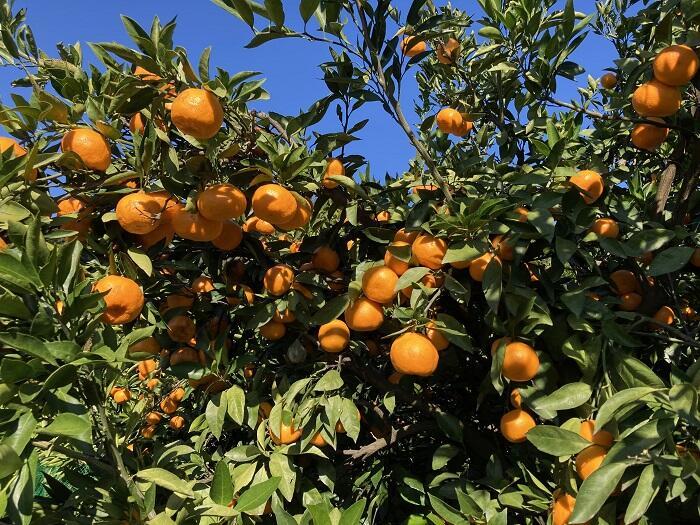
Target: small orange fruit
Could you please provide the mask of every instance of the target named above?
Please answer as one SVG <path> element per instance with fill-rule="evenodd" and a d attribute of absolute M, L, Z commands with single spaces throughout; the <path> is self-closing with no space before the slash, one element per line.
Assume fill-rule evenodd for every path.
<path fill-rule="evenodd" d="M 617 270 L 610 274 L 610 279 L 617 294 L 622 295 L 632 292 L 640 292 L 640 286 L 634 274 L 628 270 Z"/>
<path fill-rule="evenodd" d="M 265 339 L 272 341 L 276 341 L 283 338 L 286 333 L 286 325 L 283 323 L 274 321 L 270 321 L 259 328 L 260 334 Z"/>
<path fill-rule="evenodd" d="M 290 221 L 278 225 L 278 228 L 284 231 L 289 231 L 305 227 L 310 222 L 313 210 L 310 201 L 295 192 L 291 192 L 297 201 L 297 208 L 294 217 Z"/>
<path fill-rule="evenodd" d="M 295 216 L 298 206 L 297 200 L 292 193 L 281 185 L 270 183 L 259 187 L 255 192 L 252 199 L 252 204 L 254 215 L 274 225 L 279 225 L 290 222 Z"/>
<path fill-rule="evenodd" d="M 252 232 L 259 233 L 264 235 L 268 235 L 274 233 L 275 229 L 273 225 L 268 222 L 261 219 L 255 216 L 250 216 L 245 222 L 242 228 L 244 232 Z"/>
<path fill-rule="evenodd" d="M 407 232 L 404 228 L 402 228 L 396 232 L 393 239 L 393 243 L 399 242 L 403 242 L 408 244 L 412 244 L 418 236 L 420 232 L 416 231 Z"/>
<path fill-rule="evenodd" d="M 597 200 L 603 193 L 605 187 L 604 186 L 603 180 L 600 174 L 591 170 L 582 170 L 569 179 L 570 184 L 578 188 L 582 197 L 587 204 L 591 204 Z"/>
<path fill-rule="evenodd" d="M 336 319 L 320 326 L 318 334 L 318 339 L 321 349 L 330 353 L 338 353 L 344 350 L 348 345 L 350 338 L 350 330 L 347 324 L 341 320 Z"/>
<path fill-rule="evenodd" d="M 440 330 L 435 322 L 431 320 L 426 325 L 426 334 L 425 334 L 428 339 L 439 352 L 445 349 L 449 346 L 449 341 L 445 336 Z"/>
<path fill-rule="evenodd" d="M 502 368 L 503 376 L 512 381 L 528 381 L 536 375 L 539 369 L 540 363 L 538 356 L 532 347 L 524 342 L 515 342 L 507 343 Z"/>
<path fill-rule="evenodd" d="M 427 43 L 423 40 L 418 41 L 418 37 L 414 36 L 406 36 L 401 43 L 401 49 L 404 55 L 411 58 L 416 56 L 426 51 L 427 49 Z"/>
<path fill-rule="evenodd" d="M 451 108 L 442 108 L 436 116 L 436 121 L 438 129 L 444 133 L 451 133 L 462 125 L 463 118 L 460 112 Z"/>
<path fill-rule="evenodd" d="M 137 132 L 142 135 L 144 134 L 146 121 L 145 117 L 140 113 L 135 113 L 130 119 L 129 124 L 129 128 L 132 134 L 136 134 Z"/>
<path fill-rule="evenodd" d="M 125 231 L 135 234 L 146 234 L 152 232 L 159 225 L 162 208 L 158 201 L 143 191 L 138 191 L 129 194 L 121 198 L 116 205 L 116 213 L 117 219 L 120 225 Z"/>
<path fill-rule="evenodd" d="M 436 50 L 436 57 L 439 62 L 443 64 L 450 65 L 454 63 L 458 57 L 461 45 L 459 41 L 451 37 L 447 41 L 447 42 L 439 44 Z"/>
<path fill-rule="evenodd" d="M 177 387 L 171 391 L 167 396 L 179 403 L 183 400 L 186 394 L 185 389 L 181 387 Z"/>
<path fill-rule="evenodd" d="M 513 443 L 520 443 L 525 441 L 527 432 L 537 425 L 531 415 L 522 409 L 513 409 L 502 416 L 500 423 L 500 427 L 501 433 L 506 440 Z"/>
<path fill-rule="evenodd" d="M 168 397 L 164 397 L 159 404 L 160 410 L 166 414 L 173 414 L 178 408 L 178 403 L 174 400 Z"/>
<path fill-rule="evenodd" d="M 15 158 L 19 158 L 25 156 L 27 152 L 19 143 L 13 139 L 8 137 L 0 137 L 0 154 L 5 152 L 10 149 L 12 149 L 12 153 Z M 27 181 L 31 182 L 36 181 L 38 170 L 33 168 L 27 177 Z"/>
<path fill-rule="evenodd" d="M 347 326 L 351 329 L 357 331 L 372 331 L 377 329 L 383 324 L 384 318 L 383 310 L 381 304 L 375 302 L 365 297 L 362 297 L 355 300 L 345 311 L 344 316 Z"/>
<path fill-rule="evenodd" d="M 376 266 L 365 271 L 362 280 L 362 289 L 366 297 L 380 304 L 387 304 L 392 302 L 396 294 L 394 289 L 398 281 L 398 275 L 392 270 L 386 266 Z"/>
<path fill-rule="evenodd" d="M 614 239 L 618 237 L 620 231 L 619 224 L 614 219 L 610 218 L 599 218 L 594 221 L 591 231 L 601 237 L 606 238 L 612 238 Z"/>
<path fill-rule="evenodd" d="M 183 290 L 182 294 L 172 294 L 167 296 L 162 306 L 160 307 L 161 313 L 165 313 L 169 310 L 176 308 L 190 308 L 194 301 L 194 296 L 188 291 Z"/>
<path fill-rule="evenodd" d="M 279 310 L 275 310 L 273 316 L 273 320 L 276 322 L 287 324 L 294 322 L 296 319 L 294 312 L 290 311 L 288 307 L 284 311 L 280 312 Z"/>
<path fill-rule="evenodd" d="M 145 360 L 139 361 L 137 368 L 138 368 L 138 374 L 140 380 L 146 380 L 148 376 L 151 372 L 155 371 L 157 367 L 157 362 L 151 359 L 147 359 Z"/>
<path fill-rule="evenodd" d="M 429 376 L 433 374 L 438 366 L 439 358 L 438 351 L 429 339 L 424 335 L 413 332 L 408 332 L 401 335 L 394 340 L 390 349 L 390 358 L 393 366 L 396 371 L 404 375 Z"/>
<path fill-rule="evenodd" d="M 573 512 L 576 500 L 574 497 L 566 493 L 562 493 L 555 498 L 552 508 L 551 518 L 552 516 L 552 525 L 568 525 L 570 516 Z"/>
<path fill-rule="evenodd" d="M 208 293 L 214 290 L 215 288 L 213 280 L 207 276 L 201 275 L 193 280 L 191 285 L 190 290 L 195 293 Z"/>
<path fill-rule="evenodd" d="M 129 390 L 125 388 L 121 387 L 116 387 L 111 394 L 113 399 L 116 404 L 121 405 L 127 403 L 131 398 L 131 394 Z"/>
<path fill-rule="evenodd" d="M 242 241 L 243 237 L 243 231 L 239 225 L 231 221 L 224 221 L 220 235 L 211 241 L 215 247 L 223 251 L 231 251 L 236 249 Z"/>
<path fill-rule="evenodd" d="M 122 276 L 114 275 L 109 275 L 97 281 L 94 288 L 96 292 L 106 293 L 103 297 L 106 306 L 101 318 L 104 322 L 114 325 L 125 324 L 133 321 L 139 316 L 144 304 L 145 300 L 143 292 L 140 286 L 133 280 Z"/>
<path fill-rule="evenodd" d="M 197 209 L 202 216 L 213 221 L 224 221 L 238 217 L 246 212 L 247 200 L 242 191 L 235 186 L 225 183 L 209 186 L 197 196 Z"/>
<path fill-rule="evenodd" d="M 253 304 L 255 298 L 254 291 L 247 285 L 242 284 L 240 285 L 231 285 L 227 287 L 228 294 L 237 294 L 238 290 L 242 290 L 242 296 L 244 297 L 247 304 Z M 241 304 L 241 300 L 235 296 L 227 296 L 227 302 L 231 305 L 237 305 Z"/>
<path fill-rule="evenodd" d="M 668 127 L 645 123 L 637 123 L 633 128 L 631 135 L 631 143 L 638 148 L 650 151 L 655 150 L 665 142 L 669 134 L 669 129 Z M 662 119 L 652 117 L 648 120 L 654 120 L 663 123 Z"/>
<path fill-rule="evenodd" d="M 144 418 L 145 421 L 150 425 L 155 425 L 159 423 L 162 419 L 162 416 L 157 412 L 152 411 L 147 414 Z"/>
<path fill-rule="evenodd" d="M 155 355 L 159 353 L 161 349 L 161 347 L 157 340 L 153 337 L 148 337 L 129 346 L 128 351 L 129 355 L 133 354 L 144 353 Z"/>
<path fill-rule="evenodd" d="M 653 63 L 654 76 L 658 81 L 670 86 L 681 86 L 686 84 L 696 76 L 700 64 L 700 60 L 695 52 L 691 47 L 684 45 L 673 45 L 664 49 L 658 53 Z"/>
<path fill-rule="evenodd" d="M 146 439 L 151 439 L 153 438 L 155 434 L 157 429 L 154 425 L 149 425 L 142 428 L 141 428 L 140 432 L 142 436 Z"/>
<path fill-rule="evenodd" d="M 605 430 L 600 430 L 594 433 L 595 424 L 595 420 L 588 419 L 581 421 L 579 429 L 579 435 L 585 439 L 592 442 L 594 444 L 606 447 L 612 446 L 614 439 L 613 435 L 609 432 Z"/>
<path fill-rule="evenodd" d="M 200 140 L 210 139 L 216 135 L 223 124 L 224 112 L 218 97 L 211 92 L 204 89 L 194 88 L 188 88 L 179 93 L 171 105 L 171 118 L 173 123 L 180 132 Z"/>
<path fill-rule="evenodd" d="M 313 268 L 330 274 L 338 270 L 340 263 L 340 259 L 338 253 L 328 246 L 321 246 L 314 251 L 311 262 Z"/>
<path fill-rule="evenodd" d="M 511 405 L 516 409 L 520 409 L 522 405 L 522 393 L 521 395 L 519 388 L 518 390 L 517 388 L 512 390 L 509 397 Z"/>
<path fill-rule="evenodd" d="M 284 445 L 293 443 L 299 440 L 302 434 L 302 429 L 295 429 L 293 419 L 289 425 L 285 424 L 283 420 L 280 423 L 280 427 L 276 433 L 269 427 L 269 434 L 273 442 L 277 445 Z"/>
<path fill-rule="evenodd" d="M 184 315 L 176 315 L 167 322 L 168 330 L 168 334 L 172 340 L 176 342 L 187 343 L 195 336 L 196 332 L 195 324 L 192 319 Z"/>
<path fill-rule="evenodd" d="M 412 245 L 412 254 L 416 261 L 422 266 L 432 269 L 438 269 L 442 267 L 442 261 L 447 251 L 448 247 L 447 242 L 428 234 L 420 234 L 415 240 Z"/>
<path fill-rule="evenodd" d="M 190 363 L 199 363 L 199 357 L 197 351 L 191 348 L 185 347 L 178 349 L 170 355 L 170 366 L 176 366 L 181 364 Z"/>
<path fill-rule="evenodd" d="M 607 453 L 607 449 L 602 446 L 593 444 L 577 454 L 575 462 L 576 470 L 579 476 L 582 480 L 586 479 L 600 467 Z"/>
<path fill-rule="evenodd" d="M 335 181 L 330 179 L 329 177 L 334 176 L 345 176 L 345 170 L 343 162 L 336 158 L 332 158 L 328 160 L 325 170 L 322 183 L 325 188 L 330 189 L 335 189 L 339 184 Z"/>
<path fill-rule="evenodd" d="M 609 72 L 604 74 L 603 74 L 600 80 L 602 87 L 609 90 L 614 88 L 617 84 L 617 76 L 614 74 Z"/>
<path fill-rule="evenodd" d="M 320 432 L 317 432 L 310 441 L 309 443 L 320 448 L 327 446 L 327 443 L 323 437 Z"/>
<path fill-rule="evenodd" d="M 620 309 L 624 311 L 636 311 L 639 307 L 641 305 L 642 299 L 641 295 L 635 292 L 630 292 L 620 295 L 620 301 L 621 299 Z"/>
<path fill-rule="evenodd" d="M 400 276 L 408 270 L 410 266 L 409 263 L 402 260 L 393 255 L 390 250 L 387 249 L 384 256 L 384 263 L 386 267 L 392 270 L 395 274 Z M 389 245 L 398 248 L 406 247 L 410 246 L 408 242 L 404 241 L 394 241 Z"/>
<path fill-rule="evenodd" d="M 202 242 L 210 242 L 220 236 L 223 230 L 223 222 L 219 221 L 212 221 L 204 217 L 198 213 L 192 213 L 182 208 L 173 216 L 172 221 L 174 232 L 179 236 L 185 239 Z"/>
<path fill-rule="evenodd" d="M 681 108 L 681 94 L 678 88 L 674 86 L 670 86 L 654 79 L 639 86 L 634 92 L 632 98 L 632 104 L 634 109 L 640 116 L 649 117 L 667 117 L 676 113 Z"/>
<path fill-rule="evenodd" d="M 663 306 L 654 314 L 653 319 L 660 323 L 667 325 L 672 325 L 675 320 L 675 314 L 672 308 L 668 306 Z"/>
<path fill-rule="evenodd" d="M 277 296 L 281 296 L 288 292 L 294 280 L 294 272 L 289 266 L 281 264 L 272 267 L 267 270 L 263 278 L 263 283 L 266 290 L 272 295 Z"/>
<path fill-rule="evenodd" d="M 504 235 L 498 235 L 492 239 L 491 243 L 497 256 L 503 261 L 514 261 L 514 249 L 512 245 L 508 240 L 504 239 Z"/>
<path fill-rule="evenodd" d="M 111 162 L 111 154 L 110 147 L 105 137 L 96 131 L 88 128 L 77 128 L 68 132 L 61 140 L 61 150 L 64 152 L 72 152 L 78 155 L 81 159 L 86 168 L 98 171 L 105 171 L 109 166 Z"/>
<path fill-rule="evenodd" d="M 495 258 L 496 262 L 500 263 L 499 259 L 491 252 L 487 252 L 482 255 L 472 260 L 469 265 L 469 273 L 472 278 L 473 279 L 478 282 L 482 282 L 484 277 L 485 272 L 488 265 L 490 264 L 491 260 Z"/>
<path fill-rule="evenodd" d="M 181 430 L 185 426 L 186 422 L 184 418 L 184 417 L 177 415 L 175 416 L 174 416 L 170 419 L 169 424 L 170 428 L 177 431 Z"/>

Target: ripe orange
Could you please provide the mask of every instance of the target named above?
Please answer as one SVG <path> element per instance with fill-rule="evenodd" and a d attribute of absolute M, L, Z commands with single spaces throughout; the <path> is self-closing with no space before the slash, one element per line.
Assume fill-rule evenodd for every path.
<path fill-rule="evenodd" d="M 527 432 L 537 425 L 531 415 L 522 409 L 513 409 L 502 416 L 500 423 L 500 429 L 501 433 L 506 440 L 513 443 L 520 443 L 525 441 Z"/>
<path fill-rule="evenodd" d="M 604 74 L 603 74 L 600 81 L 603 88 L 609 90 L 614 88 L 617 84 L 617 78 L 615 74 L 609 72 Z"/>
<path fill-rule="evenodd" d="M 381 305 L 367 298 L 362 297 L 357 299 L 345 310 L 344 317 L 345 321 L 350 329 L 357 331 L 372 331 L 377 329 L 383 324 L 384 318 L 383 310 Z"/>
<path fill-rule="evenodd" d="M 132 134 L 134 134 L 137 132 L 142 135 L 144 134 L 146 121 L 145 117 L 140 113 L 135 113 L 131 118 L 129 122 L 129 128 Z"/>
<path fill-rule="evenodd" d="M 447 42 L 439 44 L 436 50 L 436 57 L 439 62 L 443 64 L 450 65 L 457 59 L 460 51 L 460 42 L 454 38 L 450 37 Z"/>
<path fill-rule="evenodd" d="M 668 325 L 672 325 L 675 320 L 675 314 L 673 309 L 668 306 L 662 306 L 654 315 L 653 317 L 657 322 Z"/>
<path fill-rule="evenodd" d="M 336 319 L 320 326 L 318 334 L 318 339 L 321 349 L 330 353 L 339 353 L 347 347 L 350 339 L 350 330 L 347 324 L 341 320 Z"/>
<path fill-rule="evenodd" d="M 280 185 L 270 183 L 259 187 L 255 192 L 252 199 L 252 204 L 254 215 L 274 225 L 279 225 L 290 222 L 295 216 L 298 206 L 297 200 L 291 192 Z"/>
<path fill-rule="evenodd" d="M 27 152 L 25 148 L 24 148 L 18 143 L 14 139 L 6 137 L 0 137 L 0 153 L 5 153 L 8 149 L 12 149 L 13 155 L 15 158 L 19 158 L 25 156 Z M 33 169 L 28 176 L 27 181 L 32 182 L 36 180 L 38 171 L 37 169 Z"/>
<path fill-rule="evenodd" d="M 622 295 L 632 292 L 639 292 L 641 289 L 636 277 L 630 270 L 617 270 L 610 274 L 610 279 L 617 294 Z"/>
<path fill-rule="evenodd" d="M 509 397 L 511 405 L 515 408 L 517 409 L 521 408 L 522 404 L 522 393 L 521 395 L 519 388 L 518 390 L 517 388 L 512 390 Z"/>
<path fill-rule="evenodd" d="M 506 345 L 510 343 L 512 341 L 510 337 L 505 336 L 496 339 L 492 342 L 490 350 L 492 355 L 496 353 L 502 342 Z"/>
<path fill-rule="evenodd" d="M 295 429 L 293 419 L 289 425 L 285 424 L 283 420 L 280 423 L 280 427 L 276 433 L 269 427 L 269 434 L 272 440 L 276 445 L 289 444 L 293 443 L 299 440 L 302 434 L 302 429 Z"/>
<path fill-rule="evenodd" d="M 141 380 L 145 380 L 151 372 L 156 371 L 157 365 L 155 361 L 151 359 L 146 359 L 139 362 L 137 366 L 139 379 Z"/>
<path fill-rule="evenodd" d="M 591 170 L 581 170 L 575 175 L 571 177 L 569 181 L 572 185 L 577 187 L 586 204 L 591 204 L 597 200 L 603 193 L 605 187 L 604 186 L 603 180 L 600 174 Z"/>
<path fill-rule="evenodd" d="M 231 295 L 235 295 L 239 289 L 243 292 L 242 294 L 245 299 L 247 304 L 253 304 L 255 298 L 253 290 L 247 285 L 242 284 L 240 285 L 229 285 L 227 288 L 228 293 Z M 227 296 L 227 302 L 231 305 L 237 305 L 241 304 L 241 300 L 235 296 Z"/>
<path fill-rule="evenodd" d="M 176 198 L 166 191 L 156 191 L 148 194 L 159 204 L 160 219 L 156 228 L 151 232 L 140 236 L 139 239 L 142 246 L 149 248 L 164 240 L 166 245 L 173 241 L 175 233 L 173 223 L 173 219 L 176 214 L 181 212 L 184 207 Z"/>
<path fill-rule="evenodd" d="M 515 341 L 506 345 L 502 369 L 503 376 L 512 381 L 528 381 L 536 375 L 539 369 L 540 364 L 538 356 L 532 347 L 525 343 Z"/>
<path fill-rule="evenodd" d="M 286 327 L 284 323 L 274 321 L 270 321 L 259 328 L 260 334 L 265 339 L 272 341 L 276 341 L 282 338 L 286 333 Z"/>
<path fill-rule="evenodd" d="M 199 357 L 197 351 L 191 348 L 186 347 L 182 347 L 173 352 L 170 357 L 170 366 L 176 366 L 185 363 L 198 363 Z M 168 399 L 175 399 L 168 395 Z"/>
<path fill-rule="evenodd" d="M 600 430 L 594 434 L 595 420 L 588 419 L 581 421 L 579 429 L 579 435 L 585 439 L 597 445 L 608 447 L 612 446 L 614 439 L 613 435 L 609 432 L 605 430 Z"/>
<path fill-rule="evenodd" d="M 607 449 L 602 446 L 594 444 L 584 449 L 584 450 L 577 454 L 575 462 L 576 470 L 579 476 L 582 480 L 586 479 L 600 467 L 607 453 Z"/>
<path fill-rule="evenodd" d="M 307 199 L 295 192 L 291 192 L 297 201 L 297 208 L 294 217 L 288 222 L 278 225 L 279 228 L 285 231 L 289 231 L 304 227 L 309 223 L 313 212 L 312 206 L 308 199 Z"/>
<path fill-rule="evenodd" d="M 324 187 L 328 189 L 335 189 L 339 184 L 335 181 L 328 178 L 331 176 L 345 176 L 345 170 L 343 162 L 336 158 L 332 158 L 327 161 L 322 183 Z"/>
<path fill-rule="evenodd" d="M 328 273 L 332 273 L 338 270 L 340 263 L 340 259 L 338 253 L 328 246 L 321 246 L 314 251 L 311 262 L 313 268 Z"/>
<path fill-rule="evenodd" d="M 413 332 L 408 332 L 401 335 L 394 340 L 390 349 L 390 358 L 393 366 L 396 371 L 404 375 L 429 376 L 433 374 L 438 366 L 439 358 L 438 351 L 429 339 L 424 335 Z"/>
<path fill-rule="evenodd" d="M 472 278 L 473 279 L 478 282 L 482 282 L 484 277 L 485 272 L 487 267 L 491 261 L 495 257 L 493 253 L 487 252 L 482 255 L 471 261 L 469 265 L 469 273 Z M 495 260 L 500 264 L 499 260 L 496 256 Z"/>
<path fill-rule="evenodd" d="M 439 130 L 445 133 L 451 133 L 462 125 L 463 119 L 460 112 L 451 108 L 442 108 L 436 116 L 436 122 Z"/>
<path fill-rule="evenodd" d="M 217 96 L 209 91 L 197 88 L 188 88 L 179 93 L 172 104 L 171 117 L 173 123 L 179 131 L 196 139 L 201 140 L 209 139 L 215 136 L 223 124 L 224 116 L 223 108 Z"/>
<path fill-rule="evenodd" d="M 235 218 L 245 213 L 247 203 L 247 199 L 241 190 L 230 184 L 225 183 L 213 185 L 208 187 L 201 193 L 197 196 L 197 209 L 202 216 L 213 221 L 223 221 Z"/>
<path fill-rule="evenodd" d="M 327 443 L 323 437 L 320 432 L 319 432 L 314 435 L 314 436 L 310 441 L 309 443 L 320 448 L 327 446 Z"/>
<path fill-rule="evenodd" d="M 168 333 L 171 339 L 176 342 L 187 343 L 196 335 L 196 328 L 192 319 L 184 315 L 176 315 L 167 322 L 168 329 Z"/>
<path fill-rule="evenodd" d="M 158 82 L 163 80 L 162 77 L 147 70 L 141 66 L 136 66 L 133 72 L 133 74 L 141 79 L 146 82 Z"/>
<path fill-rule="evenodd" d="M 57 202 L 58 209 L 57 216 L 62 216 L 72 214 L 77 214 L 77 218 L 66 222 L 61 225 L 61 229 L 77 231 L 79 239 L 85 237 L 91 226 L 91 221 L 89 217 L 91 210 L 87 208 L 84 202 L 77 198 L 69 196 L 61 199 Z"/>
<path fill-rule="evenodd" d="M 505 240 L 503 235 L 498 235 L 492 239 L 491 243 L 497 256 L 498 256 L 500 260 L 507 261 L 514 261 L 514 249 L 512 245 L 506 238 Z M 471 261 L 468 263 L 471 264 Z"/>
<path fill-rule="evenodd" d="M 517 216 L 518 223 L 519 222 L 527 222 L 529 210 L 527 208 L 523 207 L 519 207 L 514 210 L 514 212 Z"/>
<path fill-rule="evenodd" d="M 271 295 L 280 296 L 288 292 L 294 280 L 294 272 L 289 266 L 281 264 L 272 267 L 267 270 L 263 278 L 263 283 L 265 288 Z"/>
<path fill-rule="evenodd" d="M 430 273 L 422 277 L 420 281 L 422 285 L 428 288 L 437 288 L 441 287 L 444 283 L 444 275 L 435 275 Z M 414 290 L 414 286 L 409 286 L 402 289 L 401 292 L 404 297 L 410 298 Z"/>
<path fill-rule="evenodd" d="M 181 387 L 177 387 L 171 391 L 168 395 L 168 397 L 174 400 L 179 403 L 183 400 L 186 394 L 185 390 Z"/>
<path fill-rule="evenodd" d="M 569 518 L 573 512 L 576 500 L 573 496 L 562 492 L 560 495 L 556 497 L 553 504 L 551 516 L 552 518 L 552 525 L 568 525 L 569 521 Z"/>
<path fill-rule="evenodd" d="M 695 267 L 700 267 L 700 248 L 695 248 L 690 260 L 691 265 Z"/>
<path fill-rule="evenodd" d="M 144 305 L 145 300 L 143 292 L 140 286 L 133 280 L 122 276 L 114 275 L 109 275 L 97 281 L 94 288 L 96 292 L 106 293 L 103 297 L 106 306 L 101 318 L 104 322 L 114 325 L 130 323 L 138 317 Z"/>
<path fill-rule="evenodd" d="M 632 104 L 634 109 L 640 116 L 649 117 L 667 117 L 676 113 L 681 108 L 681 95 L 678 87 L 670 86 L 655 79 L 640 85 L 634 92 L 632 98 Z"/>
<path fill-rule="evenodd" d="M 116 205 L 116 213 L 117 219 L 120 225 L 125 231 L 135 234 L 146 234 L 152 232 L 159 225 L 162 206 L 158 201 L 148 194 L 142 191 L 138 191 L 129 194 L 121 198 Z"/>
<path fill-rule="evenodd" d="M 64 152 L 73 152 L 79 156 L 86 168 L 98 171 L 105 171 L 109 166 L 111 162 L 111 153 L 109 144 L 103 135 L 89 128 L 77 128 L 68 132 L 61 140 L 61 150 Z"/>
<path fill-rule="evenodd" d="M 221 234 L 211 241 L 215 247 L 223 251 L 231 251 L 237 248 L 243 240 L 243 231 L 239 225 L 231 221 L 224 221 L 223 224 Z"/>
<path fill-rule="evenodd" d="M 176 212 L 172 219 L 172 223 L 174 231 L 177 235 L 185 239 L 202 242 L 208 242 L 212 241 L 221 235 L 223 228 L 223 222 L 219 221 L 212 221 L 204 217 L 198 213 L 192 213 L 182 208 Z"/>
<path fill-rule="evenodd" d="M 391 217 L 391 215 L 389 211 L 384 210 L 376 213 L 375 218 L 376 221 L 381 222 L 385 222 L 390 221 Z M 350 246 L 347 248 L 350 249 Z"/>
<path fill-rule="evenodd" d="M 169 424 L 170 428 L 177 431 L 181 430 L 185 426 L 186 422 L 184 418 L 184 417 L 177 415 L 175 416 L 174 416 L 170 419 Z"/>
<path fill-rule="evenodd" d="M 162 416 L 157 412 L 152 411 L 148 413 L 147 413 L 145 417 L 144 418 L 145 422 L 150 425 L 156 425 L 162 420 Z"/>
<path fill-rule="evenodd" d="M 426 337 L 433 345 L 439 351 L 446 349 L 449 345 L 449 341 L 445 336 L 440 330 L 435 322 L 431 320 L 426 325 Z"/>
<path fill-rule="evenodd" d="M 426 51 L 427 49 L 427 45 L 425 41 L 419 41 L 417 36 L 406 36 L 402 41 L 401 45 L 401 49 L 404 55 L 408 57 L 414 57 Z"/>
<path fill-rule="evenodd" d="M 409 268 L 409 263 L 399 259 L 390 252 L 392 251 L 386 250 L 384 257 L 384 262 L 385 266 L 393 270 L 395 274 L 399 275 L 399 276 L 406 272 Z M 409 243 L 405 241 L 393 241 L 390 246 L 401 247 L 405 247 L 409 246 Z"/>
<path fill-rule="evenodd" d="M 365 271 L 362 280 L 362 289 L 366 297 L 380 304 L 387 304 L 392 302 L 396 294 L 394 289 L 398 280 L 398 275 L 392 270 L 386 266 L 376 266 Z"/>
<path fill-rule="evenodd" d="M 416 261 L 422 266 L 432 269 L 438 269 L 442 267 L 442 261 L 447 251 L 448 246 L 446 241 L 427 234 L 420 234 L 415 240 L 412 245 L 412 254 Z"/>
<path fill-rule="evenodd" d="M 164 397 L 159 404 L 160 410 L 166 414 L 173 414 L 178 408 L 178 403 L 174 400 L 168 397 Z"/>
<path fill-rule="evenodd" d="M 245 222 L 242 229 L 245 232 L 252 232 L 259 233 L 264 235 L 268 235 L 274 233 L 275 229 L 273 225 L 268 222 L 261 219 L 255 216 L 250 216 Z"/>
<path fill-rule="evenodd" d="M 636 311 L 639 307 L 641 305 L 642 299 L 641 295 L 635 292 L 629 292 L 620 296 L 621 303 L 619 308 L 624 311 Z"/>
<path fill-rule="evenodd" d="M 198 277 L 193 280 L 191 285 L 190 290 L 195 293 L 208 293 L 214 290 L 215 288 L 213 280 L 209 277 L 203 275 Z"/>
<path fill-rule="evenodd" d="M 392 242 L 396 243 L 397 242 L 402 242 L 412 244 L 418 236 L 420 232 L 416 231 L 407 232 L 403 227 L 395 233 L 395 234 Z"/>
<path fill-rule="evenodd" d="M 149 337 L 133 344 L 128 347 L 128 353 L 131 354 L 146 353 L 155 355 L 159 353 L 161 349 L 161 347 L 157 340 L 153 337 Z"/>
<path fill-rule="evenodd" d="M 684 45 L 673 45 L 664 49 L 658 53 L 653 63 L 654 76 L 658 81 L 671 86 L 681 86 L 686 84 L 696 76 L 700 64 L 700 60 L 694 50 L 688 46 Z"/>
<path fill-rule="evenodd" d="M 125 388 L 121 387 L 116 387 L 112 389 L 111 396 L 115 403 L 119 405 L 123 404 L 127 402 L 131 399 L 131 394 L 129 390 Z"/>
<path fill-rule="evenodd" d="M 171 309 L 176 308 L 190 308 L 194 301 L 194 297 L 187 291 L 183 290 L 182 294 L 172 294 L 167 296 L 164 303 L 160 308 L 161 313 L 164 313 Z"/>
<path fill-rule="evenodd" d="M 157 429 L 154 425 L 150 425 L 143 427 L 139 430 L 143 438 L 147 439 L 151 439 L 153 438 L 155 434 Z"/>
<path fill-rule="evenodd" d="M 620 231 L 619 224 L 614 219 L 610 218 L 599 218 L 594 221 L 592 226 L 591 231 L 601 237 L 606 238 L 612 238 L 614 239 L 618 237 Z"/>
<path fill-rule="evenodd" d="M 644 123 L 635 124 L 631 133 L 631 142 L 638 148 L 650 151 L 657 149 L 660 145 L 664 143 L 669 134 L 669 128 L 667 127 Z M 652 120 L 663 122 L 663 120 L 652 117 L 649 119 Z"/>

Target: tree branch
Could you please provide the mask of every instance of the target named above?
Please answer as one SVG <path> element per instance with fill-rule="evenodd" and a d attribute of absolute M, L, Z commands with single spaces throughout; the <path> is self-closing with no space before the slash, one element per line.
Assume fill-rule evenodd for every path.
<path fill-rule="evenodd" d="M 349 456 L 353 459 L 366 459 L 370 456 L 383 449 L 393 445 L 403 438 L 411 436 L 427 430 L 434 429 L 435 425 L 431 422 L 425 421 L 407 425 L 398 429 L 393 427 L 391 429 L 390 435 L 387 437 L 380 438 L 369 444 L 354 450 L 344 450 L 343 454 Z"/>

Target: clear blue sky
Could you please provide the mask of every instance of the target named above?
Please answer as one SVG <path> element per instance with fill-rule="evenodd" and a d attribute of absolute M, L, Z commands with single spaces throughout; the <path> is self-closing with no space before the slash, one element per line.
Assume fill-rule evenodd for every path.
<path fill-rule="evenodd" d="M 196 64 L 202 50 L 208 46 L 213 48 L 211 64 L 231 71 L 250 70 L 260 71 L 267 80 L 265 86 L 272 98 L 261 104 L 259 109 L 276 111 L 285 114 L 294 114 L 327 93 L 317 65 L 328 58 L 327 48 L 322 45 L 291 39 L 274 41 L 255 49 L 244 49 L 251 36 L 249 27 L 208 0 L 132 0 L 128 1 L 100 0 L 15 0 L 16 8 L 25 7 L 28 11 L 28 21 L 34 32 L 40 47 L 50 55 L 55 55 L 55 44 L 81 42 L 87 59 L 94 61 L 86 42 L 115 41 L 132 46 L 118 15 L 127 14 L 147 29 L 156 14 L 164 23 L 176 15 L 178 23 L 174 42 L 188 49 L 192 62 Z M 402 172 L 414 154 L 404 135 L 377 104 L 367 106 L 360 118 L 371 118 L 370 124 L 359 134 L 362 140 L 346 147 L 346 153 L 362 153 L 370 162 L 373 174 L 380 177 L 386 172 L 393 174 Z M 573 57 L 593 76 L 598 77 L 604 68 L 612 66 L 613 48 L 606 42 L 592 35 Z M 11 90 L 10 81 L 18 76 L 12 68 L 2 67 L 0 71 L 0 96 L 4 102 Z M 286 0 L 287 24 L 298 27 L 298 0 Z M 415 83 L 408 79 L 402 95 L 404 107 L 410 111 L 412 107 L 411 98 L 416 94 Z M 567 82 L 560 87 L 559 96 L 566 99 L 576 97 L 574 83 Z M 477 19 L 481 16 L 476 1 L 457 2 Z M 576 11 L 594 12 L 593 0 L 580 0 L 575 3 Z M 337 130 L 334 110 L 322 125 L 324 130 Z M 409 0 L 397 0 L 396 6 L 409 5 Z M 586 74 L 580 76 L 580 83 L 585 85 Z M 413 125 L 418 120 L 411 114 Z"/>

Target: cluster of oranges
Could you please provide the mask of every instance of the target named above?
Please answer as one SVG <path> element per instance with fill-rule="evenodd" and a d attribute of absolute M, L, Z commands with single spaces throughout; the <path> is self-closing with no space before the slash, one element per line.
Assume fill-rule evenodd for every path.
<path fill-rule="evenodd" d="M 663 118 L 672 116 L 680 109 L 682 97 L 680 87 L 689 83 L 696 75 L 700 64 L 700 60 L 693 49 L 685 45 L 672 45 L 662 50 L 655 58 L 653 64 L 653 70 L 654 78 L 638 87 L 634 92 L 632 98 L 633 109 L 641 116 L 659 123 L 659 125 L 648 123 L 639 123 L 634 126 L 631 136 L 632 143 L 638 148 L 648 150 L 654 150 L 664 143 L 669 133 L 669 128 L 664 126 Z"/>

